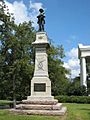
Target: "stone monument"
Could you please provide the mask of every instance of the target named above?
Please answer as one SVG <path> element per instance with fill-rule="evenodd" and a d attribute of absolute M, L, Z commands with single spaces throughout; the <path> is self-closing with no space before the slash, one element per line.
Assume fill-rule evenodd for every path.
<path fill-rule="evenodd" d="M 36 40 L 32 44 L 35 49 L 35 66 L 34 75 L 31 81 L 31 96 L 29 96 L 28 95 L 27 100 L 22 100 L 22 103 L 16 106 L 16 109 L 13 111 L 22 114 L 31 114 L 48 115 L 64 115 L 67 109 L 65 108 L 67 107 L 62 107 L 62 103 L 58 103 L 58 100 L 54 99 L 54 98 L 51 94 L 51 82 L 49 78 L 48 71 L 48 59 L 47 50 L 49 46 L 48 38 L 46 32 L 44 32 L 44 24 L 43 24 L 45 20 L 44 21 L 43 11 L 42 9 L 38 10 L 41 12 L 38 18 L 39 30 L 36 34 Z"/>

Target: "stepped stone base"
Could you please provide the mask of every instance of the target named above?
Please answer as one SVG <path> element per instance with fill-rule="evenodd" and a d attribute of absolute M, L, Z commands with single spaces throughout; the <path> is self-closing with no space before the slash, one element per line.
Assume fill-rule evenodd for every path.
<path fill-rule="evenodd" d="M 54 99 L 50 100 L 50 99 L 45 100 L 47 99 L 44 100 L 40 99 L 42 100 L 38 99 L 34 100 L 36 99 L 32 100 L 28 99 L 26 100 L 22 100 L 22 102 L 23 103 L 16 105 L 16 109 L 11 109 L 10 111 L 14 113 L 20 114 L 31 115 L 58 115 L 56 116 L 60 115 L 64 115 L 66 113 L 67 109 L 67 108 L 62 106 L 62 103 L 58 103 L 58 100 Z"/>
<path fill-rule="evenodd" d="M 16 109 L 21 109 L 24 110 L 22 109 L 31 110 L 60 110 L 62 106 L 62 105 L 63 104 L 59 103 L 55 105 L 44 105 L 30 104 L 20 104 L 16 106 Z"/>
<path fill-rule="evenodd" d="M 50 115 L 57 116 L 64 115 L 66 113 L 67 109 L 66 107 L 62 107 L 62 109 L 60 110 L 22 110 L 18 109 L 20 110 L 16 109 L 11 109 L 10 111 L 18 114 L 31 115 Z"/>

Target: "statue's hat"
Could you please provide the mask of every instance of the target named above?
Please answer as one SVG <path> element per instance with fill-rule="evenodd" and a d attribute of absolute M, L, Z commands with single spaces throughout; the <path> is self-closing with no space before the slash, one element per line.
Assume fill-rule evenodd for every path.
<path fill-rule="evenodd" d="M 38 10 L 41 12 L 42 14 L 44 11 L 42 8 Z"/>

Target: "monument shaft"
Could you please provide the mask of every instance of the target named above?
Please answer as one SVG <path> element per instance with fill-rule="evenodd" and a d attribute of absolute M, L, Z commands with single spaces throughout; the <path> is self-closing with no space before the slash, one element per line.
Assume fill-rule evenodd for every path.
<path fill-rule="evenodd" d="M 28 99 L 35 99 L 33 98 L 38 99 L 42 99 L 40 98 L 45 99 L 52 99 L 53 97 L 51 95 L 51 82 L 49 78 L 48 71 L 48 59 L 47 50 L 49 45 L 48 40 L 48 38 L 46 32 L 37 32 L 36 35 L 36 41 L 32 43 L 35 48 L 35 66 L 34 75 L 31 81 L 31 96 L 28 97 Z"/>

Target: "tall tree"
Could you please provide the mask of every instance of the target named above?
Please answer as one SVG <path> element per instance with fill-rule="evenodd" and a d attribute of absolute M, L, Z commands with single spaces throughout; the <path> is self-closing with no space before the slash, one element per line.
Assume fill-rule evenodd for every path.
<path fill-rule="evenodd" d="M 2 94 L 0 97 L 4 99 L 7 98 L 8 95 L 10 100 L 11 99 L 12 99 L 12 95 L 14 99 L 15 102 L 15 96 L 20 99 L 21 97 L 21 99 L 26 96 L 29 95 L 29 92 L 28 92 L 30 88 L 29 86 L 31 77 L 32 77 L 33 69 L 33 64 L 32 48 L 31 44 L 34 39 L 35 41 L 35 31 L 33 27 L 32 26 L 31 22 L 26 23 L 25 21 L 23 24 L 16 25 L 8 11 L 6 14 L 5 11 L 6 7 L 4 2 L 2 2 L 0 8 L 1 10 L 0 15 L 0 19 L 2 23 L 0 26 L 0 82 L 1 80 L 0 85 L 1 86 L 0 91 Z M 6 93 L 6 96 L 3 93 L 3 92 Z M 7 90 L 2 90 L 5 88 Z M 11 96 L 11 98 L 9 97 Z"/>
<path fill-rule="evenodd" d="M 6 89 L 5 85 L 7 85 L 6 82 L 7 84 L 7 79 L 9 76 L 6 71 L 8 71 L 8 67 L 6 66 L 8 66 L 8 62 L 7 62 L 10 55 L 9 56 L 10 48 L 10 42 L 12 37 L 12 33 L 13 29 L 12 30 L 13 22 L 13 18 L 12 18 L 10 13 L 9 13 L 8 9 L 3 0 L 1 1 L 0 2 L 0 74 L 1 72 L 0 77 L 0 84 L 3 84 L 1 85 L 2 91 L 0 88 L 0 92 L 2 93 L 1 96 L 2 97 L 4 98 L 5 94 L 4 97 L 3 94 L 7 93 L 9 94 L 7 89 Z M 3 93 L 5 91 L 7 92 Z M 3 90 L 4 89 L 6 90 Z"/>
<path fill-rule="evenodd" d="M 49 74 L 52 84 L 52 94 L 54 95 L 67 94 L 65 92 L 67 87 L 68 81 L 66 77 L 66 73 L 67 74 L 70 72 L 64 68 L 63 65 L 64 64 L 62 60 L 63 58 L 64 57 L 65 57 L 64 49 L 62 45 L 60 46 L 54 47 L 56 46 L 51 45 L 51 47 L 48 52 L 49 56 Z"/>

